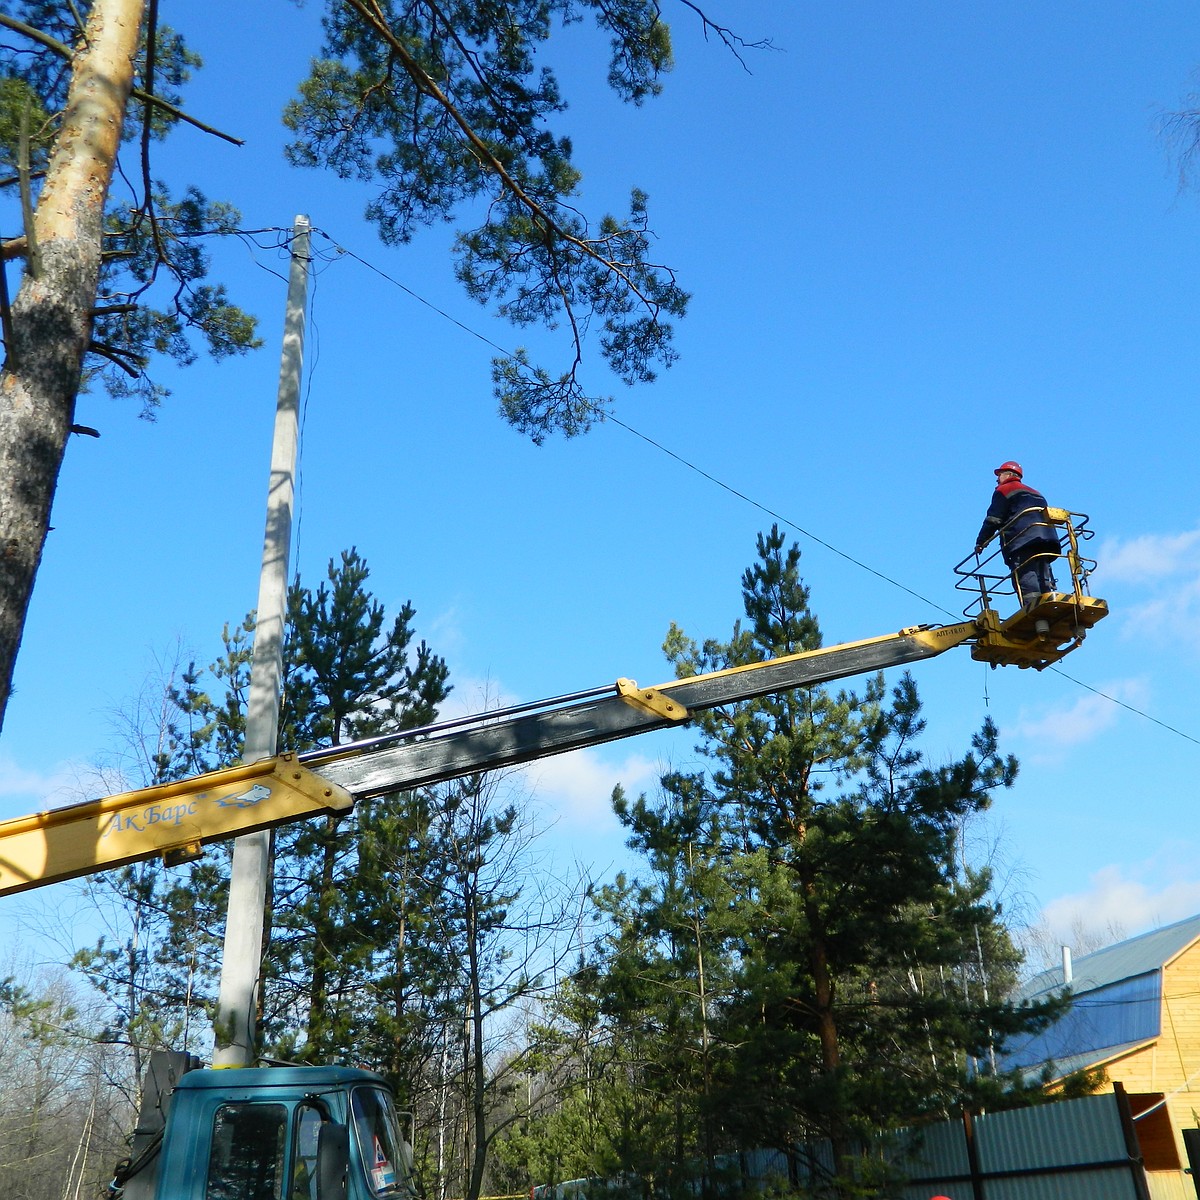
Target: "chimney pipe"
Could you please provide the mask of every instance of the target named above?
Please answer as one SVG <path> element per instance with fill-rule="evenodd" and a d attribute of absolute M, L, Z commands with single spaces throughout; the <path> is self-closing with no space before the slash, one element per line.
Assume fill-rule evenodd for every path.
<path fill-rule="evenodd" d="M 1072 956 L 1070 947 L 1066 945 L 1062 945 L 1062 958 L 1063 978 L 1064 986 L 1069 986 L 1073 980 Z"/>

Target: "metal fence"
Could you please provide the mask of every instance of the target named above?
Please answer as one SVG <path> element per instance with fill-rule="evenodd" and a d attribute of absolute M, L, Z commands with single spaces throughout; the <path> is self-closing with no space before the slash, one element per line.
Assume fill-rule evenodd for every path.
<path fill-rule="evenodd" d="M 946 1123 L 921 1131 L 910 1143 L 904 1169 L 909 1181 L 896 1193 L 905 1200 L 926 1200 L 939 1193 L 953 1200 L 1151 1200 L 1126 1098 L 1118 1088 L 1110 1093 L 981 1116 Z"/>
<path fill-rule="evenodd" d="M 935 1123 L 889 1135 L 864 1150 L 864 1161 L 871 1160 L 897 1182 L 878 1186 L 880 1200 L 1069 1200 L 1165 1200 L 1149 1189 L 1127 1097 L 1118 1083 L 1110 1093 Z M 762 1149 L 727 1155 L 709 1164 L 709 1189 L 696 1180 L 694 1194 L 723 1190 L 711 1171 L 723 1176 L 730 1195 L 744 1195 L 747 1189 L 823 1196 L 835 1170 L 830 1144 L 818 1142 L 783 1151 Z M 582 1179 L 533 1190 L 531 1200 L 622 1200 L 627 1196 L 654 1196 L 655 1189 L 642 1180 Z"/>
<path fill-rule="evenodd" d="M 889 1168 L 885 1173 L 902 1182 L 881 1185 L 877 1194 L 890 1200 L 928 1200 L 939 1195 L 954 1200 L 1152 1200 L 1127 1098 L 1119 1083 L 1110 1093 L 1037 1106 L 941 1122 L 893 1134 L 863 1149 L 864 1157 Z M 775 1151 L 757 1151 L 740 1154 L 742 1180 L 763 1188 L 782 1187 L 819 1195 L 832 1174 L 833 1161 L 828 1142 L 796 1147 L 791 1155 Z"/>

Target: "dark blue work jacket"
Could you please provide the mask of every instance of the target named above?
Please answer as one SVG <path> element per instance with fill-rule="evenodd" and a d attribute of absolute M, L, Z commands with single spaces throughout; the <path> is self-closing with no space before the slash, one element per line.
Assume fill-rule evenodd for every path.
<path fill-rule="evenodd" d="M 1017 480 L 1011 480 L 997 486 L 977 539 L 977 545 L 982 545 L 999 531 L 1003 560 L 1011 567 L 1030 557 L 1030 553 L 1057 552 L 1059 547 L 1057 535 L 1046 513 L 1046 500 L 1041 493 Z"/>

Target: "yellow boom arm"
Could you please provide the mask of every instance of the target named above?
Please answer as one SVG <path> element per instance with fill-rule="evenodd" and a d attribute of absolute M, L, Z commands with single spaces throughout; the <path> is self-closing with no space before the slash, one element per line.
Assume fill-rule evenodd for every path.
<path fill-rule="evenodd" d="M 978 616 L 955 625 L 911 627 L 891 634 L 641 688 L 626 678 L 606 687 L 429 726 L 405 733 L 297 756 L 289 754 L 180 781 L 0 822 L 0 894 L 19 891 L 162 855 L 168 863 L 197 857 L 205 844 L 323 813 L 349 810 L 355 800 L 402 791 L 682 724 L 695 712 L 931 658 L 966 642 L 986 661 L 1039 667 L 1058 660 L 1079 642 L 1076 620 L 1063 614 L 1049 623 L 1049 633 L 1024 628 L 1034 617 L 1029 613 L 1002 623 L 989 608 Z M 1088 626 L 1107 611 L 1102 602 L 1088 599 Z M 1070 598 L 1053 597 L 1060 606 Z"/>
<path fill-rule="evenodd" d="M 198 856 L 203 844 L 329 811 L 349 810 L 354 798 L 342 788 L 318 776 L 299 763 L 297 756 L 289 754 L 251 764 L 238 766 L 176 782 L 0 822 L 0 894 L 14 892 L 161 855 L 169 863 Z"/>

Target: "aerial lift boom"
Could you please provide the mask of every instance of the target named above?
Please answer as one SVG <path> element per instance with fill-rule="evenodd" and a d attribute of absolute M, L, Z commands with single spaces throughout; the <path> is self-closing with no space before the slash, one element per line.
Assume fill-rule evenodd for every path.
<path fill-rule="evenodd" d="M 985 560 L 959 564 L 960 585 L 978 593 L 959 624 L 909 627 L 896 633 L 643 687 L 630 681 L 432 725 L 409 732 L 298 755 L 289 753 L 158 786 L 0 823 L 0 895 L 159 856 L 172 863 L 196 857 L 207 843 L 321 814 L 348 811 L 356 801 L 417 788 L 684 723 L 696 713 L 934 657 L 966 643 L 976 660 L 1043 669 L 1075 648 L 1108 607 L 1086 593 L 1092 563 L 1077 552 L 1087 520 L 1061 510 L 1047 510 L 1060 531 L 1060 555 L 1071 574 L 1071 591 L 1047 595 L 1003 621 L 993 607 L 993 596 L 1006 594 L 1006 578 Z M 128 1159 L 118 1166 L 111 1193 L 127 1200 L 208 1200 L 217 1195 L 253 1200 L 298 1195 L 354 1200 L 413 1195 L 393 1095 L 382 1077 L 337 1066 L 200 1070 L 189 1055 L 160 1051 L 152 1054 L 143 1103 Z"/>
<path fill-rule="evenodd" d="M 913 663 L 970 643 L 973 657 L 991 664 L 1043 668 L 1063 658 L 1108 611 L 1104 601 L 1087 595 L 1087 578 L 1095 564 L 1079 554 L 1078 541 L 1090 536 L 1084 516 L 1052 508 L 1051 518 L 1061 530 L 1062 557 L 1071 575 L 1071 591 L 1042 597 L 1038 604 L 1003 621 L 991 605 L 994 595 L 1004 594 L 1003 577 L 988 574 L 986 565 L 958 566 L 960 576 L 979 591 L 963 622 L 941 626 L 913 626 L 889 635 L 829 647 L 642 688 L 627 678 L 608 686 L 432 725 L 408 732 L 298 755 L 286 754 L 166 784 L 0 822 L 0 894 L 19 891 L 162 855 L 168 863 L 195 858 L 205 844 L 324 813 L 350 810 L 355 801 L 429 785 L 686 723 L 693 714 L 765 695 Z"/>
<path fill-rule="evenodd" d="M 169 863 L 196 857 L 204 844 L 328 812 L 348 811 L 355 801 L 412 789 L 685 723 L 693 713 L 793 688 L 809 686 L 932 657 L 977 635 L 977 620 L 941 627 L 915 627 L 888 635 L 642 688 L 625 678 L 609 686 L 423 727 L 412 731 L 299 755 L 285 754 L 171 783 L 0 822 L 0 894 L 19 891 L 161 855 Z"/>

